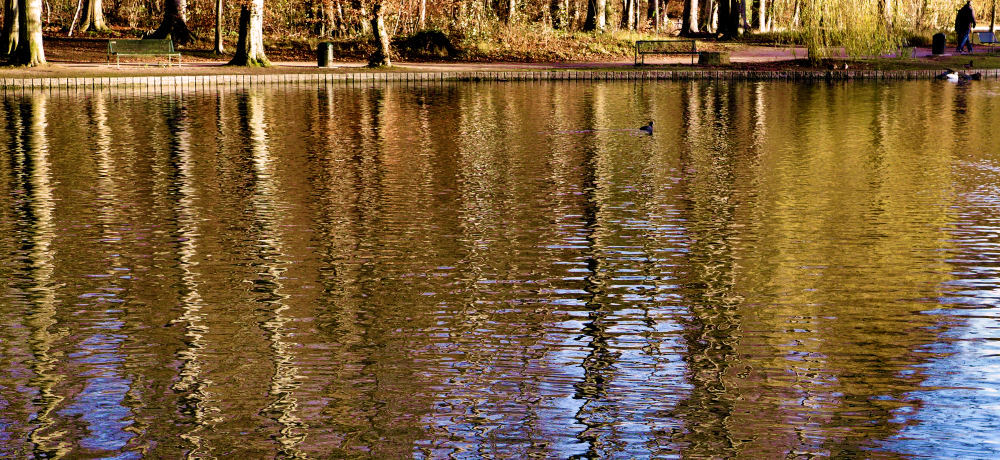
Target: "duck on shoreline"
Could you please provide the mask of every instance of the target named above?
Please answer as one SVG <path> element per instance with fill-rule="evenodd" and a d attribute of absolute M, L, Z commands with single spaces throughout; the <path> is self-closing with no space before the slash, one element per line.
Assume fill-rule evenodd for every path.
<path fill-rule="evenodd" d="M 961 72 L 951 69 L 945 69 L 945 71 L 937 76 L 936 79 L 946 80 L 953 82 L 977 80 L 975 81 L 982 80 L 982 74 L 979 72 L 973 73 Z"/>

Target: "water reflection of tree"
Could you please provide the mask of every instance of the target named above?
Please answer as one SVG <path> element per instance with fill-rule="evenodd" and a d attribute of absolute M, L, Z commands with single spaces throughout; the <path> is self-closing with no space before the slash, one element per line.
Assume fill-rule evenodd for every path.
<path fill-rule="evenodd" d="M 736 397 L 727 384 L 727 375 L 740 359 L 737 349 L 740 339 L 740 316 L 737 308 L 741 300 L 734 291 L 736 271 L 733 237 L 737 202 L 735 190 L 739 158 L 735 143 L 741 140 L 737 127 L 745 116 L 736 100 L 736 85 L 692 83 L 684 86 L 683 129 L 689 140 L 682 145 L 681 163 L 684 173 L 681 187 L 685 197 L 688 243 L 684 265 L 687 271 L 681 274 L 683 299 L 691 314 L 685 321 L 685 356 L 691 389 L 686 398 L 678 404 L 674 416 L 685 421 L 684 429 L 675 435 L 673 441 L 680 444 L 686 455 L 697 457 L 735 457 L 739 440 L 733 436 L 731 424 Z"/>
<path fill-rule="evenodd" d="M 211 327 L 204 311 L 205 303 L 202 295 L 203 275 L 199 266 L 202 241 L 201 217 L 197 201 L 199 189 L 195 175 L 195 162 L 191 146 L 191 118 L 189 105 L 194 103 L 186 98 L 171 101 L 164 106 L 166 128 L 169 134 L 168 167 L 169 193 L 166 198 L 170 200 L 171 221 L 176 223 L 175 240 L 177 244 L 177 265 L 181 272 L 178 288 L 180 315 L 172 321 L 182 324 L 184 331 L 184 348 L 177 350 L 176 355 L 180 361 L 177 379 L 170 388 L 178 394 L 178 412 L 189 419 L 183 422 L 189 429 L 180 436 L 192 445 L 186 455 L 193 457 L 210 455 L 211 450 L 204 435 L 211 427 L 218 414 L 218 403 L 212 395 L 213 382 L 205 370 L 212 365 L 206 355 Z M 221 91 L 216 97 L 217 133 L 220 140 L 223 134 L 221 113 L 223 98 Z M 175 424 L 182 425 L 180 419 Z"/>
<path fill-rule="evenodd" d="M 43 93 L 32 93 L 15 100 L 4 98 L 8 128 L 12 183 L 21 196 L 15 203 L 14 233 L 22 236 L 15 253 L 15 261 L 21 262 L 11 286 L 27 300 L 24 312 L 24 325 L 29 329 L 27 341 L 31 357 L 24 363 L 32 375 L 26 384 L 34 391 L 24 423 L 30 427 L 26 437 L 32 457 L 51 458 L 66 455 L 73 444 L 56 430 L 58 418 L 55 413 L 64 397 L 56 393 L 56 386 L 63 380 L 56 368 L 58 351 L 53 350 L 57 333 L 51 330 L 58 323 L 56 318 L 58 304 L 54 280 L 55 260 L 53 245 L 56 230 L 54 219 L 55 204 L 48 147 L 46 136 L 48 96 Z"/>
<path fill-rule="evenodd" d="M 615 449 L 614 421 L 607 412 L 610 408 L 607 392 L 615 376 L 614 365 L 620 354 L 612 350 L 608 328 L 614 324 L 607 321 L 612 310 L 605 292 L 608 279 L 602 230 L 602 200 L 606 199 L 607 190 L 603 190 L 606 179 L 600 177 L 600 149 L 595 136 L 588 138 L 594 141 L 583 147 L 583 172 L 582 183 L 583 199 L 582 221 L 584 226 L 586 245 L 584 257 L 587 269 L 583 287 L 586 292 L 585 305 L 588 320 L 584 323 L 582 332 L 590 341 L 585 345 L 588 351 L 581 365 L 583 369 L 583 379 L 575 385 L 576 392 L 574 397 L 583 401 L 576 415 L 577 420 L 585 427 L 576 437 L 587 446 L 587 452 L 579 456 L 587 458 L 595 458 Z M 586 113 L 586 121 L 592 129 L 602 125 L 598 119 L 604 108 L 604 86 L 595 86 L 584 105 Z"/>
<path fill-rule="evenodd" d="M 251 203 L 254 219 L 251 231 L 257 234 L 257 265 L 261 268 L 252 290 L 260 296 L 256 300 L 269 310 L 269 317 L 260 323 L 266 332 L 274 368 L 268 390 L 271 401 L 260 413 L 271 418 L 279 426 L 279 433 L 275 438 L 280 445 L 279 454 L 294 457 L 302 456 L 299 445 L 306 437 L 305 425 L 298 415 L 298 401 L 295 392 L 299 385 L 299 369 L 292 351 L 293 343 L 288 340 L 291 317 L 287 316 L 287 295 L 283 291 L 283 273 L 289 269 L 283 235 L 280 229 L 284 205 L 281 200 L 283 191 L 277 176 L 276 166 L 269 147 L 263 95 L 253 91 L 241 94 L 238 103 L 243 131 L 247 135 L 246 142 L 250 147 L 253 183 Z"/>

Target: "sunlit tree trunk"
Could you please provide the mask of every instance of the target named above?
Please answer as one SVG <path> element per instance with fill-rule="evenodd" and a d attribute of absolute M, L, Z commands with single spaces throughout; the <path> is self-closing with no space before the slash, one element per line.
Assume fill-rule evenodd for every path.
<path fill-rule="evenodd" d="M 250 0 L 249 4 L 242 6 L 240 15 L 238 40 L 234 57 L 229 64 L 233 65 L 255 67 L 266 67 L 271 64 L 265 54 L 263 43 L 263 0 Z"/>
<path fill-rule="evenodd" d="M 147 37 L 151 38 L 164 39 L 169 36 L 173 40 L 175 44 L 186 44 L 194 41 L 194 36 L 188 28 L 186 24 L 186 0 L 165 0 L 164 7 L 164 17 L 159 27 Z"/>
<path fill-rule="evenodd" d="M 715 0 L 703 0 L 701 3 L 701 10 L 699 16 L 702 18 L 701 23 L 701 30 L 706 32 L 713 33 L 716 31 L 716 23 L 715 10 L 717 5 Z"/>
<path fill-rule="evenodd" d="M 214 51 L 217 54 L 221 54 L 225 53 L 222 35 L 223 13 L 223 0 L 215 0 L 215 28 Z"/>
<path fill-rule="evenodd" d="M 4 13 L 2 33 L 2 40 L 0 40 L 0 54 L 7 55 L 11 55 L 16 51 L 19 35 L 19 21 L 18 0 L 4 0 Z"/>
<path fill-rule="evenodd" d="M 19 65 L 34 66 L 45 64 L 45 59 L 42 38 L 42 23 L 41 18 L 42 0 L 18 0 L 18 9 L 19 33 L 17 47 L 14 53 L 14 58 L 12 62 Z"/>
<path fill-rule="evenodd" d="M 102 8 L 102 0 L 82 0 L 84 1 L 82 22 L 80 24 L 80 31 L 104 31 L 108 30 L 105 21 Z"/>
<path fill-rule="evenodd" d="M 388 34 L 384 22 L 382 10 L 382 0 L 376 0 L 372 7 L 372 12 L 371 25 L 375 39 L 376 50 L 369 58 L 368 67 L 382 67 L 391 65 L 390 56 L 390 44 Z"/>
<path fill-rule="evenodd" d="M 510 24 L 515 21 L 516 11 L 516 0 L 508 0 L 507 5 L 507 10 L 505 20 L 505 24 Z"/>
<path fill-rule="evenodd" d="M 690 36 L 699 32 L 699 14 L 700 6 L 698 0 L 685 0 L 684 4 L 684 8 L 682 16 L 682 23 L 681 34 L 685 36 Z"/>
<path fill-rule="evenodd" d="M 767 10 L 766 6 L 767 0 L 758 0 L 758 4 L 757 27 L 760 32 L 768 32 L 767 14 Z"/>
<path fill-rule="evenodd" d="M 607 7 L 606 0 L 588 0 L 587 14 L 583 29 L 585 31 L 597 31 L 604 32 L 606 25 Z"/>
<path fill-rule="evenodd" d="M 419 2 L 418 23 L 418 27 L 420 30 L 424 30 L 426 26 L 426 0 L 420 0 Z"/>

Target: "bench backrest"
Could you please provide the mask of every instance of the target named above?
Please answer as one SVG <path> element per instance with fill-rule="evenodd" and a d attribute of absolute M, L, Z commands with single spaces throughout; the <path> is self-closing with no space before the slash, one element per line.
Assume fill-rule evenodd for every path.
<path fill-rule="evenodd" d="M 639 53 L 697 53 L 696 43 L 695 40 L 644 40 L 636 42 L 636 51 Z"/>
<path fill-rule="evenodd" d="M 993 32 L 978 32 L 977 35 L 980 43 L 996 43 L 995 37 Z"/>
<path fill-rule="evenodd" d="M 108 50 L 109 54 L 144 54 L 167 53 L 174 53 L 172 42 L 170 39 L 144 39 L 140 40 L 130 39 L 114 39 L 108 41 Z"/>

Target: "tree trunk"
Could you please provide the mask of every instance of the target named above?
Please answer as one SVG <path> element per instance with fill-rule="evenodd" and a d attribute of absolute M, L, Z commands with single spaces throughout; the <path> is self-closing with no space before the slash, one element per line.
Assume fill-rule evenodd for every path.
<path fill-rule="evenodd" d="M 699 14 L 700 6 L 698 0 L 685 0 L 683 13 L 682 16 L 682 22 L 681 35 L 686 36 L 691 36 L 698 33 L 699 29 Z"/>
<path fill-rule="evenodd" d="M 586 31 L 595 31 L 604 32 L 606 25 L 606 0 L 588 0 L 587 14 L 583 30 Z"/>
<path fill-rule="evenodd" d="M 418 26 L 419 30 L 424 30 L 426 26 L 426 0 L 419 0 Z"/>
<path fill-rule="evenodd" d="M 41 18 L 42 0 L 18 0 L 18 28 L 19 32 L 17 46 L 13 55 L 12 63 L 19 65 L 34 66 L 45 64 L 45 59 L 42 38 L 42 23 Z"/>
<path fill-rule="evenodd" d="M 766 0 L 758 0 L 758 13 L 757 17 L 758 29 L 759 32 L 768 32 L 767 19 L 767 15 Z"/>
<path fill-rule="evenodd" d="M 731 15 L 731 0 L 718 0 L 718 21 L 716 30 L 724 39 L 728 39 L 732 37 L 732 34 L 729 28 L 730 23 L 729 19 Z"/>
<path fill-rule="evenodd" d="M 658 33 L 661 29 L 661 23 L 662 17 L 660 7 L 660 0 L 649 0 L 652 5 L 653 22 L 654 30 Z"/>
<path fill-rule="evenodd" d="M 379 0 L 373 3 L 372 11 L 371 26 L 374 34 L 376 50 L 369 58 L 368 67 L 383 67 L 391 65 L 390 56 L 390 44 L 388 34 L 384 22 L 382 12 L 382 2 Z"/>
<path fill-rule="evenodd" d="M 19 23 L 18 19 L 19 15 L 18 4 L 17 0 L 4 0 L 4 15 L 2 33 L 2 40 L 0 40 L 0 54 L 8 56 L 13 54 L 16 50 L 19 36 Z"/>
<path fill-rule="evenodd" d="M 515 21 L 516 11 L 516 0 L 509 0 L 507 3 L 507 8 L 505 20 L 505 23 L 509 25 Z"/>
<path fill-rule="evenodd" d="M 169 36 L 175 43 L 180 45 L 189 43 L 194 40 L 194 35 L 188 28 L 186 24 L 186 0 L 165 0 L 164 7 L 164 17 L 159 28 L 149 35 L 148 38 L 165 39 Z"/>
<path fill-rule="evenodd" d="M 701 10 L 699 15 L 702 19 L 701 28 L 700 30 L 710 33 L 714 33 L 716 29 L 715 16 L 716 0 L 703 0 L 701 3 Z"/>
<path fill-rule="evenodd" d="M 80 24 L 80 31 L 106 31 L 108 28 L 105 23 L 102 6 L 102 0 L 84 0 L 83 11 L 83 18 Z"/>
<path fill-rule="evenodd" d="M 565 28 L 565 11 L 563 8 L 563 0 L 551 0 L 549 7 L 552 25 L 553 29 L 559 30 Z"/>
<path fill-rule="evenodd" d="M 228 64 L 231 65 L 253 67 L 268 67 L 270 63 L 264 52 L 262 28 L 263 20 L 263 0 L 251 0 L 249 4 L 242 7 L 240 15 L 238 40 L 234 57 Z"/>
<path fill-rule="evenodd" d="M 223 13 L 223 0 L 215 0 L 215 28 L 214 51 L 215 54 L 221 54 L 225 53 L 222 35 Z"/>

